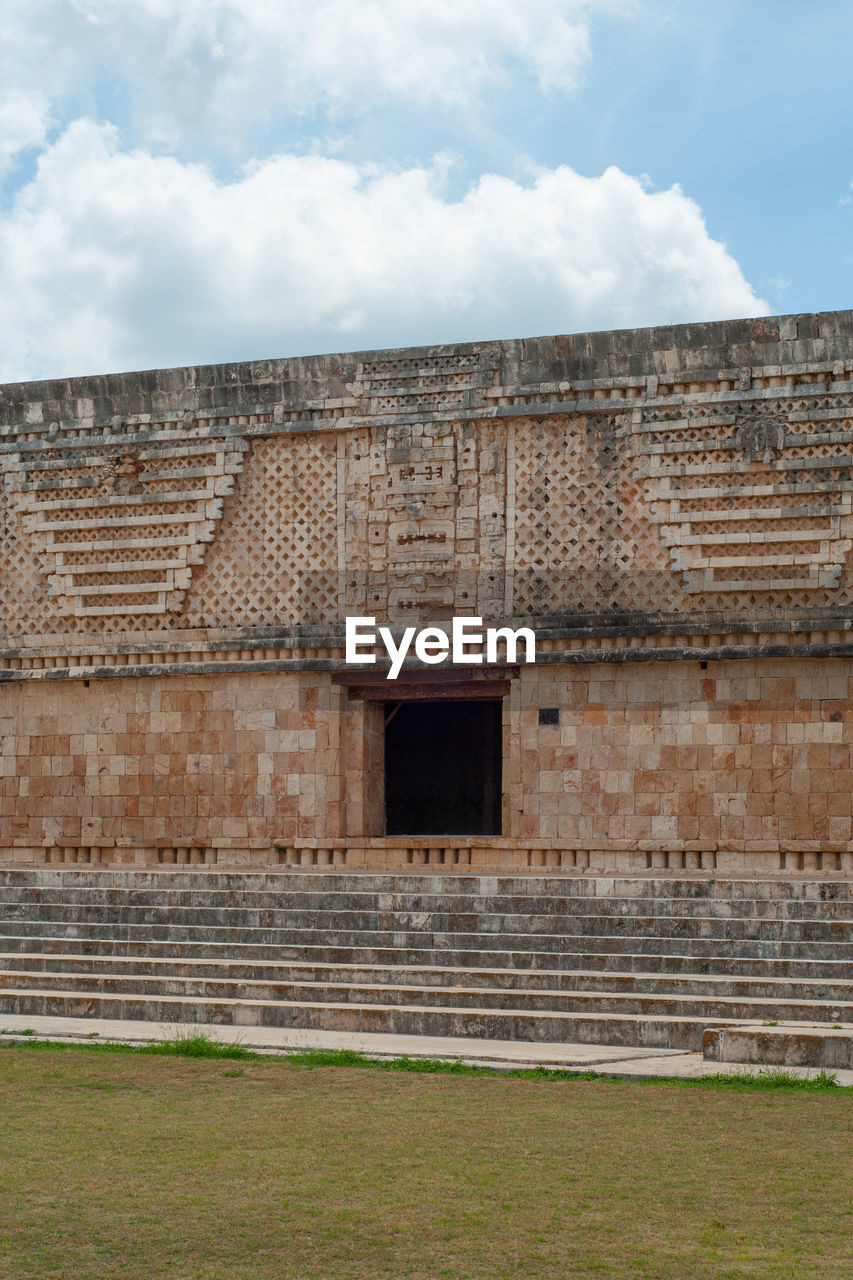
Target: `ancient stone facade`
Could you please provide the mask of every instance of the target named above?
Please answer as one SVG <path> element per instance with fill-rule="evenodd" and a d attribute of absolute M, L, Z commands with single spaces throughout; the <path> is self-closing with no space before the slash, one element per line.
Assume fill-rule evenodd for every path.
<path fill-rule="evenodd" d="M 853 872 L 853 722 L 848 697 L 853 599 L 853 312 L 806 316 L 129 374 L 0 387 L 0 744 L 0 862 L 323 866 L 597 870 Z M 388 788 L 408 785 L 388 751 L 392 718 L 411 703 L 459 707 L 478 700 L 501 705 L 495 769 L 476 786 L 496 787 L 497 814 L 463 835 L 443 828 L 388 835 Z M 410 661 L 393 687 L 377 668 L 344 663 L 344 619 L 355 614 L 398 628 L 468 615 L 536 630 L 537 662 L 445 669 Z"/>

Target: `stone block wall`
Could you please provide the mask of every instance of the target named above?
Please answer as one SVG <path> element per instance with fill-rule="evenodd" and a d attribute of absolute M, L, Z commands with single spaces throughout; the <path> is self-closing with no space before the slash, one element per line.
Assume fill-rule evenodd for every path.
<path fill-rule="evenodd" d="M 520 704 L 520 767 L 512 779 L 512 808 L 518 812 L 519 838 L 546 838 L 580 847 L 728 852 L 763 859 L 770 870 L 785 864 L 787 855 L 823 852 L 841 855 L 852 847 L 853 775 L 851 768 L 853 668 L 848 660 L 764 660 L 587 666 L 580 671 L 558 665 L 522 671 L 517 698 Z M 559 707 L 559 725 L 539 725 L 539 707 Z"/>
<path fill-rule="evenodd" d="M 105 679 L 88 682 L 18 682 L 1 690 L 0 863 L 82 862 L 151 865 L 197 862 L 222 866 L 337 865 L 398 868 L 430 862 L 490 869 L 652 870 L 853 871 L 852 667 L 847 660 L 761 660 L 711 662 L 547 664 L 521 668 L 504 702 L 503 827 L 501 838 L 382 838 L 382 811 L 371 807 L 371 785 L 382 771 L 381 704 L 352 699 L 323 672 Z M 540 724 L 541 709 L 558 710 L 558 724 Z"/>
<path fill-rule="evenodd" d="M 145 862 L 171 861 L 175 850 L 263 850 L 263 860 L 274 855 L 274 841 L 309 837 L 315 841 L 342 833 L 342 795 L 339 704 L 342 691 L 308 673 L 282 676 L 258 675 L 183 676 L 56 683 L 19 683 L 2 689 L 0 785 L 0 850 L 31 849 L 34 861 L 51 849 L 80 851 L 82 859 L 100 861 L 113 849 L 143 850 Z"/>

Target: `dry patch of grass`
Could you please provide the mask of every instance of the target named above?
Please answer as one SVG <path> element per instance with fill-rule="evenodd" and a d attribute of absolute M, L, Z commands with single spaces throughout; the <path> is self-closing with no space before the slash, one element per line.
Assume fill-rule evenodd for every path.
<path fill-rule="evenodd" d="M 600 1277 L 663 1280 L 800 1280 L 848 1275 L 853 1241 L 849 1176 L 853 1103 L 848 1093 L 690 1089 L 599 1081 L 555 1081 L 305 1066 L 281 1061 L 227 1060 L 43 1050 L 0 1053 L 0 1277 L 4 1280 L 138 1280 L 168 1276 L 172 1280 L 397 1280 Z"/>

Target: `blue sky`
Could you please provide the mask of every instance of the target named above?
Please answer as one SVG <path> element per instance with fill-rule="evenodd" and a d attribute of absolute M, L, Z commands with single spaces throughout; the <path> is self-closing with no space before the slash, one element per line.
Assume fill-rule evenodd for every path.
<path fill-rule="evenodd" d="M 853 270 L 853 147 L 850 140 L 853 7 L 848 0 L 716 0 L 710 4 L 654 0 L 4 0 L 0 6 L 0 378 L 5 381 L 133 368 L 839 308 L 850 305 Z"/>

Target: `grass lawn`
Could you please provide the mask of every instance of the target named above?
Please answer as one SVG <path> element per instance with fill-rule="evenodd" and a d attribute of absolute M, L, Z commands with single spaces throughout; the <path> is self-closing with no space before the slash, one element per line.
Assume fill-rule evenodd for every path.
<path fill-rule="evenodd" d="M 11 1046 L 0 1051 L 0 1277 L 75 1280 L 351 1280 L 534 1277 L 651 1277 L 655 1280 L 840 1277 L 853 1274 L 853 1195 L 851 1191 L 853 1097 L 849 1091 L 739 1090 L 592 1080 L 546 1080 L 302 1065 L 275 1060 L 227 1061 Z"/>

